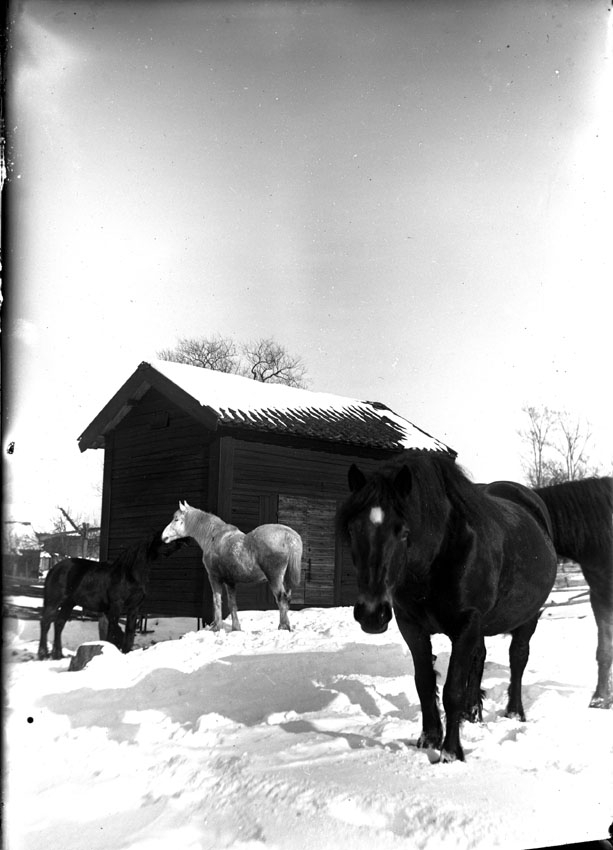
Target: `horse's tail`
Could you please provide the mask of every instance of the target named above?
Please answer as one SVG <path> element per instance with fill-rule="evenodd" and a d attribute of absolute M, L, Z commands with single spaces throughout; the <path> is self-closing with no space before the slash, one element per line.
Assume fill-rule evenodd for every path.
<path fill-rule="evenodd" d="M 301 537 L 297 532 L 293 532 L 288 541 L 289 548 L 288 563 L 285 575 L 285 581 L 287 586 L 290 590 L 300 584 L 301 578 L 301 566 L 303 546 Z"/>

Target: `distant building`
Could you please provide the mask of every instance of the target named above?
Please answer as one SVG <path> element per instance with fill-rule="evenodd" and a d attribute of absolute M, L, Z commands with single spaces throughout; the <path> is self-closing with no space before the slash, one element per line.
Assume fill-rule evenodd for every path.
<path fill-rule="evenodd" d="M 31 523 L 26 521 L 3 521 L 2 550 L 2 570 L 4 575 L 25 578 L 37 578 L 39 573 L 40 552 L 42 547 L 38 536 Z"/>
<path fill-rule="evenodd" d="M 335 539 L 334 522 L 337 505 L 347 494 L 347 470 L 354 461 L 366 471 L 410 448 L 457 453 L 383 404 L 271 384 L 172 362 L 142 362 L 79 437 L 80 450 L 103 448 L 105 452 L 101 528 L 101 558 L 115 557 L 120 550 L 169 522 L 181 499 L 213 513 L 247 531 L 264 522 L 287 523 L 301 534 L 304 545 L 302 586 L 293 592 L 293 602 L 298 605 L 321 606 L 353 604 L 357 590 L 349 552 Z M 211 618 L 212 602 L 199 551 L 195 546 L 182 550 L 153 569 L 146 605 L 149 614 Z M 274 601 L 266 585 L 238 587 L 238 603 L 242 609 L 274 607 Z"/>
<path fill-rule="evenodd" d="M 14 553 L 19 554 L 24 551 L 35 550 L 40 550 L 41 546 L 39 538 L 31 523 L 26 521 L 12 521 L 8 520 L 3 522 L 3 529 L 2 550 L 4 554 Z"/>
<path fill-rule="evenodd" d="M 86 525 L 81 532 L 65 531 L 48 533 L 35 531 L 30 522 L 4 521 L 3 526 L 2 557 L 2 568 L 5 575 L 26 578 L 37 578 L 39 574 L 65 557 L 86 557 L 95 560 L 99 559 L 100 545 L 100 529 Z"/>
<path fill-rule="evenodd" d="M 44 551 L 54 556 L 55 561 L 61 558 L 72 557 L 83 557 L 94 560 L 98 560 L 100 555 L 100 528 L 86 525 L 81 532 L 67 530 L 48 533 L 39 533 L 39 538 L 43 547 Z"/>

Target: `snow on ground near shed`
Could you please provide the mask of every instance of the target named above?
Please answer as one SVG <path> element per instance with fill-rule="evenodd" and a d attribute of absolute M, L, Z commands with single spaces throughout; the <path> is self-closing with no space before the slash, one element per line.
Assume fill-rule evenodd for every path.
<path fill-rule="evenodd" d="M 125 656 L 113 651 L 94 658 L 83 672 L 67 672 L 69 660 L 19 663 L 36 653 L 38 622 L 10 618 L 5 637 L 7 699 L 5 752 L 8 775 L 5 832 L 10 850 L 36 850 L 58 845 L 64 850 L 201 850 L 205 848 L 247 850 L 359 848 L 527 848 L 606 837 L 613 815 L 613 726 L 611 712 L 587 709 L 595 680 L 595 623 L 586 605 L 549 609 L 536 631 L 525 677 L 526 724 L 503 717 L 508 681 L 508 637 L 488 638 L 483 725 L 463 725 L 466 763 L 431 764 L 437 754 L 414 747 L 421 724 L 411 660 L 394 622 L 384 636 L 362 634 L 349 608 L 292 611 L 293 633 L 277 631 L 278 612 L 242 612 L 242 632 L 193 631 L 195 620 L 149 621 L 151 633 L 137 638 L 142 647 Z M 67 651 L 96 636 L 96 623 L 70 622 L 65 630 Z M 448 639 L 438 635 L 433 642 L 442 681 L 450 655 Z"/>

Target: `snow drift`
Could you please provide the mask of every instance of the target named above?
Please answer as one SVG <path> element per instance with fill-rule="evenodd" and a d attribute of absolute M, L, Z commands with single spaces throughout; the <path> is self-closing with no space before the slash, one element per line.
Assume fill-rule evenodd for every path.
<path fill-rule="evenodd" d="M 7 637 L 6 833 L 9 850 L 36 850 L 60 845 L 65 850 L 202 850 L 206 848 L 245 850 L 325 850 L 339 847 L 436 849 L 537 847 L 605 837 L 613 817 L 613 726 L 610 712 L 587 708 L 595 680 L 595 625 L 587 604 L 548 609 L 534 636 L 523 682 L 527 723 L 505 718 L 509 638 L 488 638 L 483 725 L 463 725 L 466 763 L 434 764 L 437 754 L 414 747 L 422 725 L 411 658 L 394 623 L 384 636 L 363 635 L 348 608 L 292 611 L 293 633 L 277 631 L 278 612 L 242 612 L 243 632 L 192 631 L 195 621 L 153 621 L 153 634 L 139 635 L 140 648 L 126 656 L 111 651 L 94 658 L 82 672 L 68 672 L 69 661 L 17 663 L 35 655 L 39 623 L 12 619 Z M 96 637 L 96 623 L 70 622 L 64 632 L 67 650 Z M 435 636 L 436 667 L 443 682 L 450 653 L 447 638 Z"/>

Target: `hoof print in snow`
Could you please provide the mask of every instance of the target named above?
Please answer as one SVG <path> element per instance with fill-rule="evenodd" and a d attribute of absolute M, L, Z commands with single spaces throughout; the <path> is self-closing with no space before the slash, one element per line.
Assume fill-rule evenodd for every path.
<path fill-rule="evenodd" d="M 71 660 L 69 667 L 69 671 L 78 671 L 84 669 L 92 658 L 102 654 L 117 653 L 120 651 L 112 644 L 105 641 L 92 641 L 80 645 L 77 650 L 75 655 Z"/>

